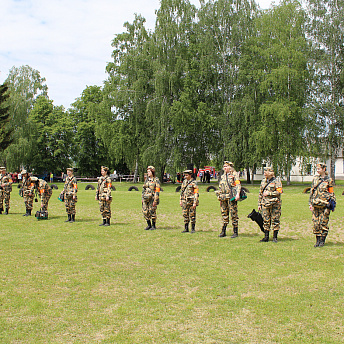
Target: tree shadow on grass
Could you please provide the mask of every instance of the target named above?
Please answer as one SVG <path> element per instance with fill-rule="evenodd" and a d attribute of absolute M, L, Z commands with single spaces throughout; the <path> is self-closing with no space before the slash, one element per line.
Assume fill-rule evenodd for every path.
<path fill-rule="evenodd" d="M 336 246 L 344 246 L 344 243 L 342 242 L 336 242 L 326 241 L 325 246 L 323 247 L 329 246 L 327 247 Z"/>
<path fill-rule="evenodd" d="M 261 232 L 257 233 L 240 233 L 240 229 L 239 231 L 239 237 L 259 237 L 263 235 L 265 234 Z M 231 233 L 227 233 L 230 234 L 231 236 Z"/>
<path fill-rule="evenodd" d="M 281 242 L 285 242 L 299 240 L 299 238 L 285 237 L 278 237 L 278 241 Z"/>
<path fill-rule="evenodd" d="M 182 229 L 185 227 L 181 226 L 162 226 L 160 227 L 161 226 L 157 227 L 157 230 L 175 230 Z"/>

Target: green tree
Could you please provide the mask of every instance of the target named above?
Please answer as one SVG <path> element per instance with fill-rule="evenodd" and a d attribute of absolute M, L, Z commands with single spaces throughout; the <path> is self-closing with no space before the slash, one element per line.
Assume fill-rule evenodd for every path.
<path fill-rule="evenodd" d="M 99 175 L 100 166 L 104 165 L 108 165 L 111 160 L 109 157 L 109 149 L 96 134 L 97 121 L 97 117 L 100 111 L 103 96 L 101 87 L 97 86 L 88 86 L 82 93 L 81 97 L 76 100 L 72 105 L 72 109 L 70 109 L 70 116 L 73 121 L 73 130 L 75 134 L 75 146 L 73 146 L 73 151 L 72 156 L 79 173 L 88 176 L 95 176 Z"/>
<path fill-rule="evenodd" d="M 201 43 L 199 51 L 203 75 L 202 87 L 207 97 L 207 108 L 211 108 L 215 119 L 215 125 L 211 133 L 214 141 L 219 142 L 212 153 L 219 166 L 225 158 L 230 159 L 238 169 L 253 167 L 252 148 L 249 141 L 250 132 L 252 125 L 250 118 L 254 112 L 253 103 L 247 94 L 248 90 L 243 88 L 243 80 L 240 80 L 240 68 L 245 65 L 241 62 L 245 60 L 243 48 L 247 39 L 251 37 L 253 29 L 253 20 L 257 11 L 256 5 L 254 1 L 219 0 L 215 1 L 202 2 L 202 6 L 198 13 L 199 20 L 198 24 Z"/>
<path fill-rule="evenodd" d="M 7 163 L 8 170 L 18 170 L 23 166 L 28 167 L 31 149 L 30 142 L 30 137 L 31 133 L 27 124 L 30 111 L 33 107 L 34 103 L 38 96 L 42 95 L 47 96 L 47 87 L 45 83 L 45 78 L 40 77 L 40 72 L 27 65 L 18 68 L 14 67 L 10 70 L 9 75 L 5 82 L 8 87 L 10 96 L 8 100 L 10 114 L 9 127 L 14 131 L 12 144 L 8 146 L 4 153 L 4 158 Z"/>
<path fill-rule="evenodd" d="M 344 42 L 344 0 L 306 0 L 309 21 L 307 28 L 312 41 L 314 50 L 313 63 L 315 71 L 315 76 L 312 91 L 311 109 L 317 121 L 319 131 L 318 144 L 321 149 L 319 153 L 324 157 L 329 157 L 331 162 L 330 176 L 335 182 L 335 161 L 338 157 L 339 151 L 343 148 L 344 120 L 343 68 L 344 64 L 344 54 L 343 50 Z"/>
<path fill-rule="evenodd" d="M 162 0 L 157 15 L 155 30 L 153 35 L 151 51 L 154 61 L 153 65 L 154 95 L 148 106 L 147 115 L 152 124 L 154 136 L 150 140 L 151 144 L 146 150 L 146 155 L 152 157 L 162 176 L 167 164 L 170 172 L 185 166 L 189 163 L 198 164 L 205 152 L 197 149 L 203 145 L 201 138 L 203 133 L 200 117 L 204 112 L 204 108 L 198 106 L 199 99 L 196 88 L 198 81 L 194 74 L 197 67 L 191 63 L 194 57 L 196 38 L 194 23 L 195 25 L 196 8 L 189 1 L 177 0 Z"/>
<path fill-rule="evenodd" d="M 10 114 L 9 109 L 8 100 L 9 96 L 8 92 L 8 88 L 5 83 L 4 85 L 0 85 L 0 143 L 1 151 L 5 150 L 11 143 L 12 142 L 12 138 L 13 128 L 9 127 Z"/>
<path fill-rule="evenodd" d="M 250 67 L 254 72 L 250 74 L 253 78 L 252 82 L 258 83 L 259 97 L 257 123 L 255 130 L 252 134 L 252 144 L 256 145 L 257 157 L 273 164 L 279 173 L 285 173 L 290 181 L 289 174 L 295 159 L 303 153 L 304 135 L 306 129 L 305 110 L 309 88 L 310 75 L 308 66 L 309 48 L 305 33 L 305 15 L 298 1 L 284 1 L 278 6 L 274 6 L 269 10 L 264 12 L 256 21 L 257 33 L 250 45 L 252 62 Z"/>
<path fill-rule="evenodd" d="M 102 117 L 99 119 L 102 127 L 101 133 L 104 140 L 110 148 L 111 154 L 116 163 L 125 162 L 134 173 L 134 181 L 136 183 L 140 168 L 143 174 L 143 169 L 142 156 L 146 148 L 150 144 L 149 139 L 151 135 L 152 126 L 146 119 L 146 110 L 153 88 L 151 75 L 152 71 L 151 66 L 151 57 L 149 54 L 148 43 L 150 39 L 150 35 L 144 27 L 145 19 L 140 16 L 136 16 L 134 22 L 131 24 L 127 22 L 124 25 L 127 31 L 116 36 L 112 43 L 114 49 L 112 55 L 115 60 L 107 65 L 107 70 L 109 77 L 104 87 L 104 99 L 102 113 Z M 112 137 L 109 137 L 108 132 L 111 132 Z M 104 124 L 105 119 L 109 125 Z"/>
<path fill-rule="evenodd" d="M 40 96 L 36 100 L 32 110 L 30 111 L 28 124 L 31 134 L 29 139 L 30 141 L 31 151 L 29 163 L 31 169 L 37 174 L 53 172 L 57 174 L 64 170 L 70 165 L 73 143 L 72 121 L 68 113 L 65 113 L 63 107 L 54 107 L 53 101 L 44 96 Z"/>

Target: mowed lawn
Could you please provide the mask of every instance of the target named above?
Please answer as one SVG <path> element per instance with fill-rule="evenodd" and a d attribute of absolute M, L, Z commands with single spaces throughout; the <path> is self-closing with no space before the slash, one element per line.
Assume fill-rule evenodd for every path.
<path fill-rule="evenodd" d="M 312 233 L 311 213 L 308 208 L 308 194 L 301 193 L 307 184 L 283 187 L 281 229 L 278 243 L 259 243 L 262 235 L 257 225 L 246 217 L 257 205 L 258 185 L 248 187 L 248 199 L 239 204 L 239 238 L 217 238 L 221 228 L 220 208 L 214 192 L 206 192 L 206 185 L 200 185 L 200 204 L 197 210 L 196 234 L 182 233 L 183 222 L 176 185 L 163 185 L 156 231 L 144 231 L 146 225 L 141 212 L 141 183 L 138 191 L 128 191 L 130 184 L 116 182 L 113 194 L 111 227 L 97 226 L 102 223 L 94 191 L 84 189 L 87 184 L 79 183 L 76 223 L 66 223 L 65 205 L 57 200 L 61 185 L 54 191 L 49 206 L 49 220 L 38 221 L 34 216 L 24 218 L 25 207 L 16 187 L 13 188 L 10 215 L 0 215 L 0 343 L 335 343 L 344 343 L 344 283 L 343 184 L 336 185 L 337 209 L 331 214 L 329 235 L 325 248 L 314 248 L 315 237 Z M 34 203 L 33 216 L 40 203 Z"/>

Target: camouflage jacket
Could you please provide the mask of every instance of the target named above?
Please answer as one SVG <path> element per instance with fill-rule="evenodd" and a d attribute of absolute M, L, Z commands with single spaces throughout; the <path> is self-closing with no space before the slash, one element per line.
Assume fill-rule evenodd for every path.
<path fill-rule="evenodd" d="M 157 177 L 149 178 L 147 176 L 147 178 L 143 186 L 142 197 L 142 199 L 146 201 L 150 201 L 153 197 L 154 198 L 154 202 L 158 204 L 159 203 L 160 187 L 160 182 L 158 178 Z"/>
<path fill-rule="evenodd" d="M 11 192 L 12 190 L 12 184 L 13 182 L 10 175 L 8 174 L 4 174 L 6 175 L 1 174 L 0 177 L 0 185 L 1 187 L 4 183 L 3 190 L 0 190 L 0 191 Z"/>
<path fill-rule="evenodd" d="M 111 193 L 112 181 L 110 177 L 108 176 L 104 176 L 106 177 L 101 176 L 98 180 L 98 182 L 96 194 L 98 200 L 105 200 L 108 196 L 110 200 L 111 198 Z"/>
<path fill-rule="evenodd" d="M 49 192 L 51 189 L 51 188 L 48 183 L 44 180 L 42 179 L 38 179 L 39 182 L 38 183 L 37 190 L 39 193 L 41 197 L 42 198 L 44 194 Z"/>
<path fill-rule="evenodd" d="M 282 184 L 282 183 L 279 177 L 272 177 L 269 181 L 267 178 L 263 178 L 262 182 L 261 182 L 259 195 L 258 200 L 258 207 L 262 206 L 267 207 L 269 207 L 273 205 L 281 202 L 281 194 L 283 193 Z M 266 192 L 269 194 L 266 196 L 262 195 Z"/>
<path fill-rule="evenodd" d="M 64 192 L 65 196 L 76 196 L 78 190 L 77 185 L 77 181 L 75 177 L 75 176 L 71 175 L 73 176 L 69 177 L 67 176 L 65 181 L 64 188 L 62 192 L 63 194 Z"/>
<path fill-rule="evenodd" d="M 237 172 L 232 172 L 234 173 L 224 173 L 221 177 L 221 179 L 219 183 L 219 191 L 216 193 L 218 197 L 222 200 L 231 199 L 237 195 L 238 194 L 240 194 L 241 188 L 241 184 L 239 178 L 239 176 Z"/>
<path fill-rule="evenodd" d="M 185 177 L 182 183 L 180 197 L 180 201 L 184 201 L 187 203 L 196 203 L 197 206 L 199 202 L 199 189 L 196 180 L 192 179 L 188 181 Z"/>
<path fill-rule="evenodd" d="M 317 175 L 313 178 L 311 190 L 310 191 L 309 204 L 313 206 L 319 207 L 323 207 L 327 206 L 329 200 L 332 199 L 336 200 L 333 189 L 333 183 L 332 179 L 328 176 L 326 174 L 324 178 L 319 177 L 321 175 Z"/>
<path fill-rule="evenodd" d="M 33 194 L 34 192 L 35 184 L 33 180 L 31 180 L 31 177 L 24 177 L 22 183 L 23 189 L 23 193 L 26 194 Z"/>

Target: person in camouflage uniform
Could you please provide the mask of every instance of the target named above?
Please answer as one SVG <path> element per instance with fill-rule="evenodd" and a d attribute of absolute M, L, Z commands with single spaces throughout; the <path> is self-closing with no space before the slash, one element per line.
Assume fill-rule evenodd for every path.
<path fill-rule="evenodd" d="M 4 209 L 3 206 L 4 201 L 5 203 L 5 214 L 8 215 L 10 207 L 10 194 L 12 190 L 12 183 L 13 183 L 12 179 L 10 175 L 6 173 L 6 168 L 4 167 L 0 167 L 0 213 L 1 215 Z"/>
<path fill-rule="evenodd" d="M 31 216 L 31 214 L 33 207 L 34 191 L 35 185 L 35 181 L 38 178 L 30 176 L 26 170 L 22 170 L 21 172 L 22 176 L 22 188 L 24 201 L 26 208 L 26 213 L 22 216 Z"/>
<path fill-rule="evenodd" d="M 101 170 L 101 176 L 98 180 L 96 195 L 96 200 L 99 200 L 100 211 L 103 221 L 99 226 L 110 226 L 111 210 L 111 206 L 112 198 L 111 193 L 112 181 L 109 175 L 109 168 L 102 165 Z"/>
<path fill-rule="evenodd" d="M 76 212 L 75 208 L 77 201 L 77 192 L 78 190 L 77 185 L 77 181 L 74 175 L 73 174 L 73 168 L 67 168 L 67 176 L 65 181 L 64 188 L 61 193 L 60 198 L 64 196 L 64 201 L 68 218 L 65 222 L 71 222 L 69 223 L 75 222 L 75 216 Z"/>
<path fill-rule="evenodd" d="M 196 208 L 199 204 L 199 189 L 196 180 L 193 178 L 191 170 L 186 170 L 182 173 L 184 173 L 184 179 L 181 187 L 180 198 L 180 205 L 183 210 L 184 224 L 185 228 L 181 233 L 189 232 L 189 222 L 191 221 L 192 228 L 191 233 L 195 233 L 196 215 Z"/>
<path fill-rule="evenodd" d="M 333 183 L 332 179 L 328 175 L 326 169 L 326 164 L 320 163 L 316 165 L 317 171 L 317 175 L 314 176 L 310 193 L 309 202 L 309 208 L 312 212 L 313 232 L 316 236 L 316 242 L 314 247 L 320 247 L 324 246 L 326 238 L 328 234 L 329 227 L 328 226 L 329 218 L 331 209 L 330 208 L 330 200 L 335 202 L 336 200 L 333 189 Z"/>
<path fill-rule="evenodd" d="M 41 204 L 41 208 L 43 211 L 47 211 L 48 209 L 48 203 L 51 197 L 52 193 L 52 189 L 46 181 L 42 179 L 37 179 L 35 182 L 35 187 L 38 192 L 40 196 Z"/>
<path fill-rule="evenodd" d="M 156 230 L 156 222 L 157 216 L 156 214 L 157 206 L 159 203 L 160 187 L 160 183 L 159 179 L 155 175 L 155 170 L 154 166 L 147 166 L 147 177 L 143 186 L 142 197 L 142 210 L 144 217 L 147 222 L 147 226 L 144 230 Z"/>
<path fill-rule="evenodd" d="M 275 177 L 274 171 L 272 167 L 264 167 L 264 177 L 262 181 L 260 186 L 260 190 L 258 200 L 258 211 L 262 212 L 264 232 L 265 234 L 264 238 L 259 241 L 264 242 L 268 242 L 270 229 L 272 226 L 273 232 L 273 242 L 277 242 L 277 238 L 280 227 L 281 205 L 281 194 L 283 193 L 282 184 L 280 178 Z"/>
<path fill-rule="evenodd" d="M 233 163 L 228 161 L 224 161 L 223 169 L 224 173 L 221 177 L 219 184 L 219 189 L 216 193 L 217 197 L 220 202 L 223 225 L 222 230 L 219 237 L 226 237 L 226 229 L 229 222 L 229 214 L 231 215 L 231 219 L 233 228 L 233 234 L 230 238 L 234 238 L 238 237 L 238 207 L 237 203 L 240 197 L 241 185 L 238 173 L 234 169 Z"/>

